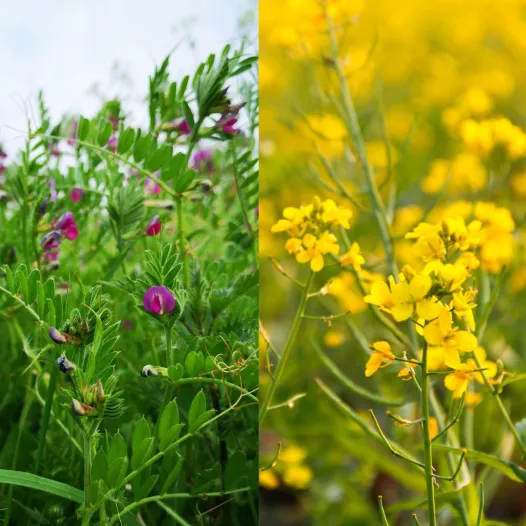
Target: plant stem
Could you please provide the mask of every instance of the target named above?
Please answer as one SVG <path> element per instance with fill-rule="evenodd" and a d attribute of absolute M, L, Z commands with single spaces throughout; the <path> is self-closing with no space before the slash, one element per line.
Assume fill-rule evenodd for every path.
<path fill-rule="evenodd" d="M 90 428 L 85 431 L 84 440 L 84 511 L 84 515 L 82 523 L 83 526 L 89 525 L 92 513 L 92 512 L 87 510 L 90 506 L 90 497 L 91 475 L 92 453 L 92 444 L 91 425 Z"/>
<path fill-rule="evenodd" d="M 234 143 L 231 139 L 230 145 L 232 160 L 232 169 L 234 177 L 236 192 L 238 197 L 245 223 L 249 233 L 252 240 L 251 246 L 254 259 L 254 265 L 257 266 L 258 259 L 257 242 L 257 238 L 250 222 L 249 218 L 241 192 L 239 180 L 239 176 L 237 168 L 237 161 Z"/>
<path fill-rule="evenodd" d="M 358 118 L 347 81 L 340 62 L 338 45 L 332 20 L 328 12 L 326 14 L 332 53 L 332 66 L 335 70 L 342 99 L 342 116 L 346 127 L 353 141 L 359 161 L 365 177 L 367 188 L 373 209 L 373 213 L 377 221 L 390 272 L 396 280 L 398 273 L 393 251 L 392 240 L 384 206 L 374 178 L 374 174 L 367 157 L 364 139 L 361 130 Z"/>
<path fill-rule="evenodd" d="M 172 327 L 174 327 L 170 324 L 165 326 L 165 337 L 167 352 L 167 367 L 172 366 L 170 365 L 175 365 L 175 358 L 173 350 L 172 339 Z"/>
<path fill-rule="evenodd" d="M 59 370 L 55 363 L 53 362 L 52 368 L 49 381 L 41 422 L 35 464 L 34 474 L 38 475 L 40 465 L 43 453 L 47 431 L 49 423 L 55 389 L 57 379 Z"/>
<path fill-rule="evenodd" d="M 481 370 L 480 373 L 482 376 L 485 384 L 487 388 L 490 392 L 496 402 L 500 412 L 505 421 L 522 453 L 523 457 L 526 457 L 526 447 L 523 442 L 502 401 L 498 393 L 494 387 L 490 384 L 488 379 L 484 370 Z M 478 358 L 474 352 L 473 357 L 477 365 L 477 368 L 482 369 L 482 367 Z"/>
<path fill-rule="evenodd" d="M 177 196 L 175 200 L 176 202 L 178 224 L 178 228 L 179 248 L 182 259 L 183 267 L 183 283 L 187 288 L 189 284 L 189 271 L 186 250 L 186 241 L 184 231 L 184 221 L 182 207 L 182 196 Z"/>
<path fill-rule="evenodd" d="M 279 360 L 274 377 L 264 400 L 261 406 L 259 416 L 260 420 L 259 421 L 261 426 L 267 414 L 276 390 L 284 371 L 302 321 L 308 299 L 309 291 L 315 274 L 310 270 L 307 281 L 304 287 L 300 301 L 284 351 Z"/>
<path fill-rule="evenodd" d="M 429 391 L 428 358 L 427 345 L 425 342 L 423 348 L 422 360 L 421 401 L 423 422 L 422 425 L 422 431 L 424 446 L 425 469 L 428 512 L 429 526 L 436 526 L 436 515 L 434 493 L 433 468 L 432 463 L 432 446 L 430 437 L 429 424 L 430 413 L 429 412 Z"/>

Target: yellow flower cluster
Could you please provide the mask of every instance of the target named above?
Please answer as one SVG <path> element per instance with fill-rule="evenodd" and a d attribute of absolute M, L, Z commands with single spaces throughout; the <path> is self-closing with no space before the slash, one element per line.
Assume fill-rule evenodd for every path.
<path fill-rule="evenodd" d="M 390 314 L 396 322 L 413 321 L 426 342 L 428 362 L 438 369 L 443 365 L 453 370 L 445 379 L 445 386 L 458 398 L 463 396 L 471 379 L 483 380 L 475 360 L 471 358 L 463 361 L 464 356 L 475 353 L 487 377 L 491 379 L 498 373 L 496 365 L 486 359 L 485 351 L 478 347 L 477 339 L 471 331 L 475 330 L 474 312 L 476 292 L 471 285 L 471 271 L 479 266 L 479 261 L 473 252 L 481 242 L 482 221 L 474 220 L 467 224 L 461 216 L 446 217 L 438 224 L 421 222 L 405 237 L 414 240 L 417 254 L 425 264 L 421 272 L 417 272 L 406 264 L 396 281 L 394 276 L 389 276 L 388 282 L 380 281 L 373 283 L 370 293 L 363 300 Z M 398 376 L 407 379 L 413 377 L 416 361 L 396 357 L 388 342 L 380 341 L 371 345 L 372 353 L 366 365 L 365 376 L 371 376 L 380 368 L 388 366 L 395 360 L 403 362 L 404 367 Z M 460 323 L 465 323 L 467 330 L 460 328 Z"/>
<path fill-rule="evenodd" d="M 297 489 L 303 489 L 307 488 L 313 478 L 313 473 L 310 467 L 304 462 L 307 455 L 305 450 L 298 446 L 292 445 L 282 449 L 280 453 L 275 467 L 259 472 L 259 482 L 262 487 L 272 490 L 278 488 L 280 484 L 280 477 L 287 486 Z"/>
<path fill-rule="evenodd" d="M 310 268 L 315 272 L 321 271 L 325 264 L 324 256 L 328 254 L 338 255 L 340 251 L 340 246 L 336 237 L 331 231 L 335 227 L 340 226 L 345 229 L 349 229 L 352 211 L 347 208 L 337 206 L 333 200 L 329 199 L 322 202 L 319 197 L 315 196 L 310 204 L 298 208 L 288 207 L 283 210 L 283 217 L 270 229 L 274 233 L 286 232 L 290 236 L 286 243 L 285 248 L 290 254 L 294 254 L 298 263 L 310 263 Z M 356 267 L 361 265 L 364 260 L 356 243 L 345 256 L 345 263 Z"/>

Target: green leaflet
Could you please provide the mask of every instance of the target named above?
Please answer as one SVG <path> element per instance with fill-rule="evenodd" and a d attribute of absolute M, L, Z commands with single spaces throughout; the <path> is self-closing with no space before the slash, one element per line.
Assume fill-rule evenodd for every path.
<path fill-rule="evenodd" d="M 0 471 L 0 483 L 25 487 L 49 493 L 70 500 L 79 504 L 84 504 L 84 496 L 82 491 L 78 489 L 63 483 L 29 473 L 2 469 Z"/>

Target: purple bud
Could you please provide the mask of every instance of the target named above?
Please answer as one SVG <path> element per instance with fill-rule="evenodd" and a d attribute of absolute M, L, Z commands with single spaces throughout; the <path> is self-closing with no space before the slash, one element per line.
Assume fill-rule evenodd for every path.
<path fill-rule="evenodd" d="M 58 368 L 62 373 L 67 374 L 75 370 L 76 368 L 75 364 L 74 364 L 70 361 L 69 361 L 65 355 L 61 355 L 57 360 L 57 364 Z"/>
<path fill-rule="evenodd" d="M 59 331 L 55 328 L 50 326 L 49 331 L 49 335 L 50 337 L 55 343 L 60 344 L 66 344 L 67 342 L 66 336 Z"/>
<path fill-rule="evenodd" d="M 47 205 L 51 199 L 48 197 L 44 199 L 39 208 L 39 211 L 41 215 L 44 215 L 46 212 Z"/>
<path fill-rule="evenodd" d="M 47 251 L 55 249 L 59 247 L 61 239 L 61 235 L 59 231 L 53 230 L 43 236 L 40 242 L 43 249 Z"/>
<path fill-rule="evenodd" d="M 107 142 L 107 145 L 114 154 L 117 150 L 117 138 L 116 136 L 111 136 Z"/>
<path fill-rule="evenodd" d="M 192 133 L 189 125 L 185 118 L 179 118 L 172 121 L 172 128 L 177 131 L 184 135 L 189 135 Z"/>
<path fill-rule="evenodd" d="M 171 292 L 165 286 L 155 286 L 149 288 L 144 295 L 143 302 L 144 309 L 148 312 L 155 314 L 162 314 L 171 312 L 175 307 L 176 303 L 175 298 Z"/>
<path fill-rule="evenodd" d="M 146 234 L 151 237 L 156 236 L 160 233 L 161 229 L 160 216 L 156 215 L 149 224 L 146 229 Z"/>
<path fill-rule="evenodd" d="M 83 190 L 78 188 L 73 188 L 70 195 L 73 202 L 76 203 L 80 202 L 84 192 Z"/>

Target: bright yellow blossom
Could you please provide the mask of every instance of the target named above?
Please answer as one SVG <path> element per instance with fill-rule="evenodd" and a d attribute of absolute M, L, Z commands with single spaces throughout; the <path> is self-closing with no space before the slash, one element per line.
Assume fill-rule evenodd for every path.
<path fill-rule="evenodd" d="M 340 257 L 340 264 L 343 266 L 352 266 L 357 271 L 361 271 L 361 266 L 365 263 L 365 259 L 361 253 L 359 245 L 355 241 L 352 245 L 349 251 L 344 254 Z"/>
<path fill-rule="evenodd" d="M 385 367 L 391 364 L 395 357 L 391 350 L 391 347 L 389 343 L 384 341 L 379 341 L 374 343 L 371 347 L 372 351 L 373 351 L 366 365 L 365 376 L 369 377 L 381 368 Z"/>
<path fill-rule="evenodd" d="M 259 482 L 260 486 L 267 489 L 272 490 L 276 489 L 280 483 L 278 475 L 271 469 L 266 470 L 259 472 Z"/>
<path fill-rule="evenodd" d="M 474 376 L 474 367 L 464 363 L 459 363 L 454 368 L 454 372 L 446 376 L 444 382 L 445 387 L 453 392 L 454 398 L 461 398 L 466 391 L 470 381 Z"/>
<path fill-rule="evenodd" d="M 477 340 L 475 336 L 469 332 L 460 330 L 453 326 L 452 314 L 447 308 L 443 308 L 437 319 L 430 322 L 424 328 L 424 338 L 428 344 L 443 349 L 445 363 L 452 368 L 460 363 L 460 353 L 473 351 L 477 345 Z"/>

